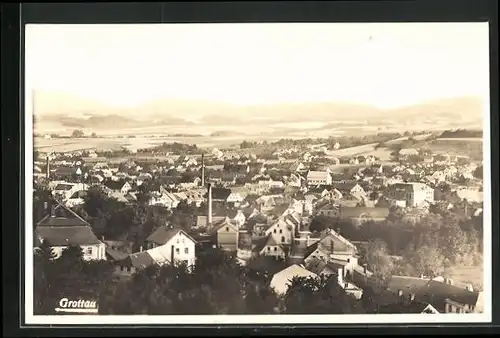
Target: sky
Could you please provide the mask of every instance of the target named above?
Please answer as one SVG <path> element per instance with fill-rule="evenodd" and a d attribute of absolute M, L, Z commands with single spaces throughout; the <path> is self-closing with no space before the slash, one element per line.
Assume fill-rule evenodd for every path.
<path fill-rule="evenodd" d="M 101 101 L 107 104 L 122 107 L 132 107 L 158 99 L 213 101 L 242 105 L 320 102 L 350 102 L 372 105 L 381 108 L 394 108 L 442 98 L 461 96 L 486 96 L 489 90 L 488 23 L 404 23 L 368 24 L 346 23 L 258 23 L 252 24 L 72 25 L 48 25 L 34 24 L 26 26 L 25 47 L 26 100 L 30 103 L 32 91 L 57 91 Z"/>

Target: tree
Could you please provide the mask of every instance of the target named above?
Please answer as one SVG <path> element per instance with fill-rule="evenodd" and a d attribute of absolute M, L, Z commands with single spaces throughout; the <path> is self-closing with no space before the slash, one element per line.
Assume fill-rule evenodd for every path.
<path fill-rule="evenodd" d="M 329 217 L 321 215 L 317 215 L 311 222 L 310 226 L 310 230 L 313 232 L 320 232 L 331 227 L 333 224 L 333 219 Z"/>
<path fill-rule="evenodd" d="M 338 283 L 336 275 L 325 278 L 317 278 L 295 277 L 292 280 L 283 300 L 284 306 L 284 313 L 289 314 L 351 314 L 364 312 L 359 302 L 352 296 L 347 294 L 343 288 Z"/>
<path fill-rule="evenodd" d="M 84 132 L 80 130 L 74 130 L 72 133 L 71 137 L 74 138 L 80 138 L 84 137 Z"/>
<path fill-rule="evenodd" d="M 387 246 L 385 242 L 379 239 L 375 239 L 368 242 L 368 244 L 365 250 L 365 255 L 364 259 L 368 265 L 369 269 L 374 272 L 374 276 L 380 285 L 386 285 L 390 278 L 392 274 L 393 268 L 393 263 L 388 253 Z"/>
<path fill-rule="evenodd" d="M 424 245 L 417 249 L 411 249 L 405 254 L 405 258 L 408 262 L 415 270 L 419 274 L 426 275 L 424 276 L 434 277 L 442 275 L 445 272 L 448 265 L 445 257 L 441 253 L 438 247 L 433 246 Z"/>
<path fill-rule="evenodd" d="M 94 132 L 92 132 L 91 137 L 93 138 L 97 138 L 97 134 Z"/>

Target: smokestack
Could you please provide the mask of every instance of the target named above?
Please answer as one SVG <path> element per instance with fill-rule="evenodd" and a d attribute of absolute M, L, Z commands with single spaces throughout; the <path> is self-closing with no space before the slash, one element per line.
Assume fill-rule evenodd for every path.
<path fill-rule="evenodd" d="M 50 179 L 50 162 L 49 164 L 50 160 L 49 155 L 47 155 L 46 160 L 46 175 L 47 179 Z"/>
<path fill-rule="evenodd" d="M 212 224 L 212 188 L 211 184 L 208 184 L 208 209 L 207 222 L 210 227 Z"/>
<path fill-rule="evenodd" d="M 174 251 L 175 249 L 173 244 L 171 247 L 171 265 L 174 265 Z"/>
<path fill-rule="evenodd" d="M 203 187 L 205 184 L 205 169 L 204 158 L 204 154 L 200 155 L 202 156 L 201 161 L 201 186 Z"/>

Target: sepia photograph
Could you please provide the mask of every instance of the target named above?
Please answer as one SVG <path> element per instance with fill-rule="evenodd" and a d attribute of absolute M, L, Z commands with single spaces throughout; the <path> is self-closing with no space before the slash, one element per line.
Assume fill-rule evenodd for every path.
<path fill-rule="evenodd" d="M 25 30 L 25 127 L 26 132 L 25 319 L 32 324 L 226 324 L 335 323 L 455 323 L 491 321 L 491 240 L 489 49 L 488 23 L 242 23 L 220 24 L 27 24 Z"/>

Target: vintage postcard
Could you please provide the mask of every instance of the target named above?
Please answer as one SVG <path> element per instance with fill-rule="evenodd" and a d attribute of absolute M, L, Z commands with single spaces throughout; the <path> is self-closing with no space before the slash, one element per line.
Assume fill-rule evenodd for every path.
<path fill-rule="evenodd" d="M 441 323 L 486 322 L 491 321 L 491 225 L 489 105 L 489 44 L 487 23 L 244 23 L 238 24 L 83 25 L 29 24 L 25 31 L 26 201 L 25 250 L 25 316 L 27 324 L 206 324 Z"/>

